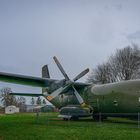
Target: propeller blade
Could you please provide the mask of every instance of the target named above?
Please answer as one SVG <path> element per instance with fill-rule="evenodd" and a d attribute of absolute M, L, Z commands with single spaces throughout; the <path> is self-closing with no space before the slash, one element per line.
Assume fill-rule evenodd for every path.
<path fill-rule="evenodd" d="M 70 80 L 68 76 L 64 70 L 62 66 L 56 57 L 55 55 L 53 58 L 59 69 L 65 78 L 66 80 Z"/>
<path fill-rule="evenodd" d="M 46 97 L 48 101 L 50 101 L 56 97 L 70 87 L 72 85 L 66 85 L 68 86 L 58 88 L 58 89 L 51 93 L 53 94 L 49 95 Z"/>
<path fill-rule="evenodd" d="M 74 91 L 74 93 L 81 106 L 83 107 L 87 104 L 85 104 L 83 99 L 73 85 L 72 87 Z"/>
<path fill-rule="evenodd" d="M 89 68 L 86 69 L 76 76 L 73 80 L 74 81 L 76 81 L 85 75 L 89 72 Z"/>

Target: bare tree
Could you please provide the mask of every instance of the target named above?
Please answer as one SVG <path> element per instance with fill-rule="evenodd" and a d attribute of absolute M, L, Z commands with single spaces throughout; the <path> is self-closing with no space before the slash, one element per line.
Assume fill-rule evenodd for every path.
<path fill-rule="evenodd" d="M 3 88 L 0 90 L 1 96 L 0 95 L 1 101 L 4 107 L 11 105 L 17 105 L 16 99 L 15 96 L 11 95 L 8 94 L 12 92 L 11 89 L 12 88 L 6 87 L 4 88 Z"/>
<path fill-rule="evenodd" d="M 94 83 L 98 84 L 96 83 L 101 84 L 108 83 L 108 82 L 110 78 L 110 65 L 108 63 L 104 63 L 99 65 L 98 65 L 96 69 L 93 69 L 92 73 L 90 74 L 88 78 L 88 82 Z"/>
<path fill-rule="evenodd" d="M 114 77 L 115 77 L 115 81 L 128 80 L 132 79 L 139 78 L 139 75 L 138 75 L 140 68 L 140 49 L 137 47 L 139 46 L 133 45 L 133 47 L 128 46 L 123 49 L 119 50 L 117 50 L 115 55 L 110 57 L 109 60 L 111 65 L 111 69 Z"/>
<path fill-rule="evenodd" d="M 26 99 L 23 97 L 18 97 L 16 100 L 18 108 L 19 106 L 20 112 L 25 112 L 26 110 Z"/>
<path fill-rule="evenodd" d="M 31 100 L 31 104 L 34 105 L 35 104 L 35 100 L 32 96 Z"/>
<path fill-rule="evenodd" d="M 37 106 L 38 105 L 41 105 L 41 98 L 39 96 L 36 101 Z"/>
<path fill-rule="evenodd" d="M 45 99 L 44 98 L 42 102 L 44 106 L 45 105 L 47 104 L 47 103 Z"/>
<path fill-rule="evenodd" d="M 122 49 L 118 49 L 115 54 L 110 56 L 107 62 L 99 65 L 93 71 L 90 76 L 89 76 L 87 81 L 90 82 L 95 83 L 99 83 L 101 84 L 114 82 L 124 80 L 128 80 L 133 79 L 140 78 L 140 49 L 137 45 L 133 44 L 132 46 L 128 46 Z"/>

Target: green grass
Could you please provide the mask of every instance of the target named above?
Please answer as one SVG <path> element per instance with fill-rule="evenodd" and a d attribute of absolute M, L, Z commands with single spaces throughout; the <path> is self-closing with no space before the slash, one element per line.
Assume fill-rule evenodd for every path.
<path fill-rule="evenodd" d="M 23 114 L 19 113 L 21 114 L 7 115 L 0 115 L 0 140 L 140 140 L 140 129 L 138 129 L 137 122 L 126 119 L 120 119 L 116 118 L 110 119 L 104 122 L 98 123 L 100 122 L 95 122 L 90 118 L 85 119 L 81 119 L 78 121 L 64 121 L 58 118 L 56 113 L 52 113 L 42 114 L 37 119 L 36 114 L 30 113 L 25 113 Z"/>

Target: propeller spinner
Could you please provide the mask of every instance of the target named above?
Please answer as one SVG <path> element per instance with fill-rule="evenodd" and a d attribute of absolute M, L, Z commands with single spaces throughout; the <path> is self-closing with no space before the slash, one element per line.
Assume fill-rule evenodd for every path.
<path fill-rule="evenodd" d="M 47 96 L 47 99 L 50 101 L 57 96 L 66 90 L 71 88 L 72 89 L 73 89 L 75 95 L 79 103 L 82 107 L 86 106 L 86 105 L 83 99 L 75 88 L 74 86 L 75 82 L 76 81 L 78 80 L 89 72 L 89 69 L 88 68 L 83 71 L 79 74 L 72 80 L 70 80 L 70 79 L 66 73 L 62 66 L 56 57 L 54 56 L 53 58 L 56 64 L 63 75 L 65 77 L 66 83 L 64 86 L 57 89 L 53 92 L 52 93 L 51 95 Z"/>

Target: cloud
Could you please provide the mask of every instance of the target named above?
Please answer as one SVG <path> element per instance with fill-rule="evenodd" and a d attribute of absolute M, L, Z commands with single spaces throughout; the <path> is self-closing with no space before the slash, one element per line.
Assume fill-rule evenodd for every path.
<path fill-rule="evenodd" d="M 10 2 L 0 1 L 0 16 L 1 20 L 0 25 L 0 71 L 4 71 L 14 73 L 36 76 L 40 76 L 41 70 L 42 65 L 49 64 L 50 73 L 52 78 L 56 78 L 61 79 L 63 77 L 57 68 L 52 59 L 55 54 L 60 60 L 66 71 L 70 77 L 73 77 L 87 67 L 91 68 L 95 67 L 98 63 L 102 63 L 116 48 L 120 48 L 129 45 L 125 43 L 126 36 L 125 34 L 125 39 L 120 35 L 127 29 L 129 29 L 125 32 L 131 32 L 138 31 L 140 22 L 139 15 L 140 10 L 139 6 L 139 2 L 123 2 L 118 0 L 117 2 L 111 1 L 110 0 L 105 2 L 102 0 L 87 0 L 89 1 L 81 0 L 77 0 L 67 1 L 61 0 L 58 2 L 57 0 L 51 1 L 46 1 L 40 2 L 31 0 L 30 3 L 26 0 L 21 3 L 14 0 L 15 2 L 8 0 Z M 13 87 L 16 91 L 24 91 L 24 88 L 18 87 L 19 88 Z M 128 38 L 134 38 L 134 35 L 128 35 Z M 81 81 L 85 81 L 86 77 Z M 140 33 L 138 33 L 140 37 Z"/>
<path fill-rule="evenodd" d="M 128 35 L 127 34 L 127 38 L 131 40 L 132 39 L 140 39 L 140 31 L 137 31 L 135 32 Z"/>

